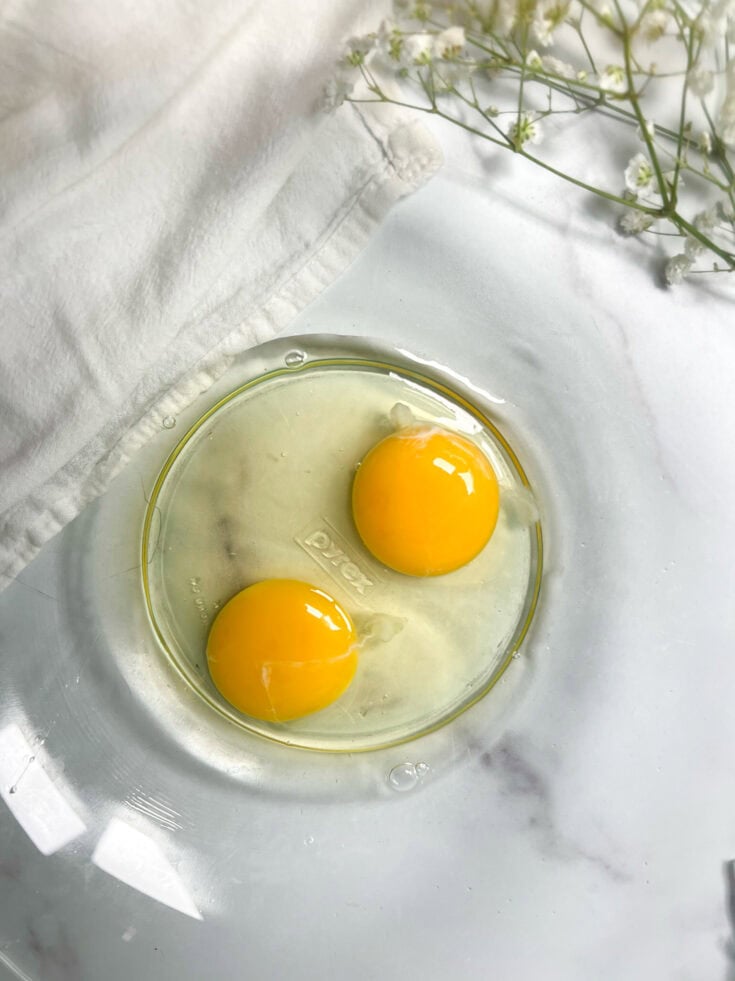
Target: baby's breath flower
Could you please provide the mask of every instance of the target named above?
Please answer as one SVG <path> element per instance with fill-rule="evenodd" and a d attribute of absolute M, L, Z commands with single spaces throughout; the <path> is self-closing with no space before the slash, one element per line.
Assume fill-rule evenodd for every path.
<path fill-rule="evenodd" d="M 606 0 L 593 0 L 592 6 L 596 11 L 598 18 L 605 24 L 612 24 L 613 20 L 613 15 L 612 8 Z"/>
<path fill-rule="evenodd" d="M 719 113 L 718 124 L 720 136 L 724 144 L 729 147 L 735 147 L 735 57 L 728 63 L 726 75 L 726 93 Z"/>
<path fill-rule="evenodd" d="M 541 47 L 548 47 L 553 43 L 555 30 L 563 24 L 568 15 L 570 5 L 569 0 L 538 0 L 532 5 L 533 15 L 530 27 L 530 34 Z M 519 7 L 523 10 L 523 5 L 519 2 Z"/>
<path fill-rule="evenodd" d="M 702 211 L 695 215 L 693 223 L 698 230 L 704 233 L 709 233 L 713 231 L 718 224 L 719 216 L 719 209 L 716 204 L 707 209 Z"/>
<path fill-rule="evenodd" d="M 343 76 L 339 75 L 329 79 L 324 88 L 321 101 L 321 109 L 325 112 L 329 112 L 337 108 L 344 103 L 345 99 L 351 95 L 354 87 L 354 83 Z"/>
<path fill-rule="evenodd" d="M 345 57 L 346 62 L 350 65 L 356 67 L 366 63 L 376 46 L 377 36 L 374 34 L 364 36 L 351 38 L 347 43 L 347 51 Z"/>
<path fill-rule="evenodd" d="M 654 219 L 649 215 L 636 209 L 631 208 L 621 215 L 619 219 L 619 226 L 622 232 L 627 235 L 636 235 L 650 228 Z"/>
<path fill-rule="evenodd" d="M 730 21 L 735 14 L 731 0 L 714 0 L 714 2 L 701 3 L 700 12 L 695 21 L 696 28 L 705 47 L 711 47 L 720 41 L 727 33 Z"/>
<path fill-rule="evenodd" d="M 492 0 L 490 5 L 494 8 L 495 26 L 498 34 L 502 36 L 508 36 L 516 25 L 519 12 L 519 5 L 517 0 Z"/>
<path fill-rule="evenodd" d="M 697 97 L 702 98 L 709 94 L 714 88 L 714 77 L 711 71 L 695 66 L 687 74 L 687 81 L 690 91 Z"/>
<path fill-rule="evenodd" d="M 645 132 L 649 138 L 653 139 L 655 135 L 655 124 L 653 120 L 645 120 Z M 636 126 L 636 135 L 640 140 L 645 142 L 646 136 L 645 138 L 644 132 L 641 126 Z"/>
<path fill-rule="evenodd" d="M 652 43 L 658 40 L 665 32 L 669 22 L 669 14 L 664 10 L 659 9 L 653 10 L 646 14 L 641 18 L 639 29 L 641 37 L 648 43 Z"/>
<path fill-rule="evenodd" d="M 458 57 L 461 53 L 465 45 L 466 40 L 464 28 L 457 26 L 451 26 L 436 36 L 435 43 L 435 52 L 438 57 L 445 60 L 452 60 Z"/>
<path fill-rule="evenodd" d="M 637 153 L 629 162 L 624 173 L 626 188 L 637 195 L 647 193 L 653 190 L 654 172 L 652 165 L 646 156 L 641 153 Z"/>
<path fill-rule="evenodd" d="M 426 22 L 431 17 L 432 13 L 431 4 L 427 2 L 423 2 L 420 0 L 414 4 L 411 13 L 413 18 L 421 22 Z"/>
<path fill-rule="evenodd" d="M 405 37 L 404 44 L 404 53 L 409 62 L 415 64 L 429 64 L 433 60 L 434 48 L 434 39 L 432 35 L 424 33 L 417 33 Z"/>
<path fill-rule="evenodd" d="M 677 285 L 681 283 L 685 277 L 690 271 L 694 261 L 685 254 L 678 254 L 668 260 L 665 267 L 665 277 L 667 282 L 671 285 Z"/>
<path fill-rule="evenodd" d="M 703 244 L 697 239 L 691 236 L 687 236 L 685 241 L 684 252 L 685 256 L 692 261 L 696 259 L 704 252 L 705 248 Z"/>
<path fill-rule="evenodd" d="M 437 93 L 450 93 L 456 90 L 459 85 L 466 81 L 470 74 L 470 70 L 469 66 L 450 60 L 439 63 L 435 62 L 435 70 L 433 76 L 433 85 Z"/>
<path fill-rule="evenodd" d="M 612 93 L 623 94 L 627 89 L 627 83 L 624 69 L 620 66 L 614 65 L 608 65 L 602 74 L 599 78 L 599 85 L 602 90 Z"/>
<path fill-rule="evenodd" d="M 543 56 L 540 60 L 544 70 L 550 74 L 556 75 L 568 79 L 574 79 L 576 75 L 575 69 L 569 64 L 552 56 Z"/>
<path fill-rule="evenodd" d="M 542 129 L 539 120 L 539 114 L 535 112 L 527 112 L 521 114 L 520 118 L 513 122 L 509 128 L 508 135 L 516 149 L 521 149 L 527 144 L 537 144 L 541 142 L 542 138 Z"/>
<path fill-rule="evenodd" d="M 340 73 L 326 88 L 322 104 L 329 109 L 352 97 L 350 79 L 367 63 L 377 78 L 387 71 L 398 77 L 405 95 L 392 95 L 387 87 L 369 86 L 376 100 L 437 110 L 436 98 L 442 94 L 441 115 L 469 129 L 473 112 L 492 120 L 506 119 L 507 146 L 519 152 L 541 141 L 543 120 L 549 115 L 566 113 L 569 120 L 600 106 L 608 120 L 633 119 L 642 152 L 636 153 L 632 128 L 623 130 L 632 155 L 624 169 L 625 189 L 613 194 L 607 183 L 589 189 L 607 199 L 617 200 L 623 212 L 617 220 L 621 232 L 632 237 L 655 227 L 663 214 L 668 232 L 680 236 L 680 250 L 665 264 L 668 283 L 682 282 L 697 262 L 697 271 L 710 266 L 713 256 L 735 272 L 735 255 L 730 230 L 735 231 L 735 210 L 728 198 L 692 217 L 694 195 L 719 186 L 729 195 L 733 163 L 728 147 L 735 148 L 735 59 L 727 39 L 735 46 L 735 0 L 441 0 L 393 0 L 395 21 L 384 21 L 375 33 L 351 40 Z M 704 100 L 709 127 L 698 133 L 689 107 L 678 126 L 672 107 L 682 105 L 682 66 L 691 98 Z M 655 44 L 663 37 L 660 75 L 654 57 L 643 60 L 642 43 Z M 668 127 L 656 127 L 648 115 L 671 110 Z M 499 122 L 475 131 L 497 142 Z M 558 33 L 564 47 L 563 61 L 550 46 Z M 685 195 L 677 193 L 689 175 L 696 175 Z M 574 176 L 558 170 L 560 176 L 578 185 Z M 518 60 L 524 65 L 528 86 L 523 83 Z M 542 112 L 530 112 L 529 104 L 544 108 Z M 581 21 L 582 8 L 592 16 Z"/>
<path fill-rule="evenodd" d="M 518 0 L 472 0 L 471 9 L 479 21 L 479 26 L 484 32 L 502 37 L 508 37 L 515 26 L 519 13 L 519 7 Z"/>
<path fill-rule="evenodd" d="M 547 17 L 537 8 L 531 27 L 531 34 L 535 41 L 542 47 L 548 47 L 552 45 L 553 41 L 553 33 L 554 25 L 552 21 Z"/>
<path fill-rule="evenodd" d="M 382 21 L 377 34 L 377 50 L 392 61 L 400 63 L 403 59 L 404 36 L 402 32 L 393 21 L 386 19 Z"/>

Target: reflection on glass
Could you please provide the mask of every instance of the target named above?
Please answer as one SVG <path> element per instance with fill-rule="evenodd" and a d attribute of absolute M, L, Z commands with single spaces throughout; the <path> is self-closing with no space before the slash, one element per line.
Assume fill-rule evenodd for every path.
<path fill-rule="evenodd" d="M 0 730 L 0 794 L 13 815 L 36 847 L 45 855 L 51 855 L 84 832 L 86 827 L 65 798 L 62 792 L 45 771 L 36 757 L 36 752 L 31 746 L 16 723 L 12 723 Z"/>
<path fill-rule="evenodd" d="M 117 818 L 112 818 L 103 833 L 92 856 L 92 862 L 105 872 L 159 902 L 196 919 L 203 919 L 181 879 L 156 842 L 147 835 Z"/>

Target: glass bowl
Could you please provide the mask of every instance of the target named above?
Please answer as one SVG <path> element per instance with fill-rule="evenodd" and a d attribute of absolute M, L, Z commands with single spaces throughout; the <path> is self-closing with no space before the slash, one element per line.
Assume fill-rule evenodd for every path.
<path fill-rule="evenodd" d="M 149 619 L 169 665 L 210 709 L 243 731 L 294 747 L 333 752 L 356 752 L 390 747 L 431 732 L 458 716 L 490 691 L 520 647 L 536 609 L 542 572 L 542 532 L 532 488 L 509 438 L 494 421 L 492 399 L 439 365 L 420 366 L 409 356 L 363 341 L 321 336 L 296 338 L 264 346 L 238 387 L 221 398 L 194 422 L 167 458 L 150 495 L 142 535 L 142 579 Z M 365 549 L 353 525 L 350 508 L 351 481 L 364 453 L 393 429 L 396 413 L 459 433 L 474 441 L 491 461 L 501 487 L 499 521 L 490 542 L 472 562 L 446 576 L 413 578 L 385 568 Z M 302 579 L 333 595 L 355 621 L 362 644 L 357 674 L 343 697 L 321 711 L 289 723 L 268 723 L 242 714 L 222 697 L 207 673 L 206 635 L 218 611 L 240 589 L 266 578 Z"/>

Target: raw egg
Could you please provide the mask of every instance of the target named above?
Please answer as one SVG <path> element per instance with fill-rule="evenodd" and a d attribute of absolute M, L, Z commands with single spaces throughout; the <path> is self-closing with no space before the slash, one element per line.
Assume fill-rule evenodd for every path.
<path fill-rule="evenodd" d="M 219 612 L 210 631 L 207 646 L 207 659 L 212 680 L 225 699 L 241 712 L 264 721 L 285 722 L 319 711 L 335 701 L 347 688 L 355 673 L 358 659 L 356 633 L 350 617 L 329 594 L 305 582 L 287 579 L 269 579 L 251 585 L 231 598 Z"/>
<path fill-rule="evenodd" d="M 466 437 L 440 428 L 416 425 L 398 431 L 383 439 L 368 452 L 358 469 L 353 483 L 352 508 L 356 528 L 367 549 L 382 563 L 392 569 L 411 576 L 436 576 L 454 571 L 475 558 L 489 541 L 497 523 L 499 508 L 498 480 L 489 461 L 478 446 Z"/>
<path fill-rule="evenodd" d="M 199 422 L 176 455 L 153 503 L 145 564 L 151 612 L 168 657 L 207 704 L 239 728 L 288 745 L 323 751 L 352 752 L 392 745 L 432 729 L 481 694 L 503 667 L 533 605 L 539 565 L 535 503 L 503 438 L 483 415 L 452 396 L 452 377 L 441 390 L 418 373 L 358 362 L 319 364 L 260 376 Z M 325 592 L 347 613 L 355 630 L 350 639 L 344 618 L 327 613 L 342 631 L 322 631 L 330 636 L 308 656 L 298 628 L 286 623 L 291 589 L 273 586 L 274 603 L 252 594 L 253 610 L 240 597 L 224 617 L 223 609 L 241 590 L 278 576 Z M 398 496 L 397 531 L 379 527 L 385 505 L 369 472 L 384 452 L 397 446 L 407 469 L 391 468 Z M 459 530 L 442 528 L 442 521 L 467 497 L 469 478 L 474 491 L 499 484 L 500 510 L 488 546 L 481 548 L 494 518 L 496 500 L 473 511 L 460 510 Z M 387 552 L 413 524 L 413 541 L 402 542 L 410 564 Z M 436 554 L 448 569 L 470 557 L 476 547 L 482 550 L 468 564 L 440 576 Z M 424 476 L 412 451 L 419 443 L 432 476 Z M 279 655 L 265 632 L 277 632 L 286 648 Z M 456 556 L 463 525 L 473 540 Z M 297 624 L 313 617 L 297 602 Z M 327 645 L 332 638 L 340 642 L 333 657 Z M 306 599 L 317 610 L 323 595 Z M 439 516 L 424 513 L 433 500 Z M 290 629 L 299 636 L 287 649 Z M 211 674 L 204 659 L 209 645 Z"/>

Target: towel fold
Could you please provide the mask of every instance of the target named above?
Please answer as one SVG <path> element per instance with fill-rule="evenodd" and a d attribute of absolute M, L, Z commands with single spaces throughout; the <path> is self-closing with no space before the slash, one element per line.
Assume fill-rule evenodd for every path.
<path fill-rule="evenodd" d="M 189 0 L 40 0 L 10 3 L 0 13 L 0 435 L 0 588 L 8 584 L 44 543 L 98 494 L 146 439 L 225 370 L 233 355 L 279 331 L 352 260 L 391 205 L 435 170 L 440 156 L 432 139 L 407 116 L 347 106 L 330 116 L 320 110 L 321 92 L 348 35 L 374 22 L 381 5 L 358 2 L 215 0 L 203 6 Z"/>

